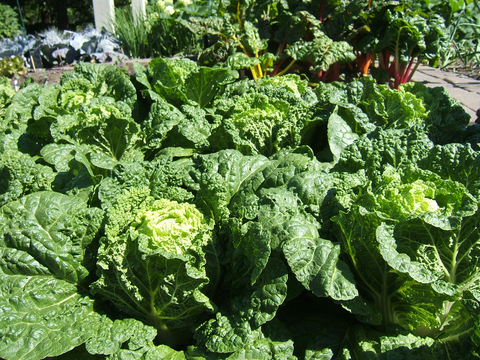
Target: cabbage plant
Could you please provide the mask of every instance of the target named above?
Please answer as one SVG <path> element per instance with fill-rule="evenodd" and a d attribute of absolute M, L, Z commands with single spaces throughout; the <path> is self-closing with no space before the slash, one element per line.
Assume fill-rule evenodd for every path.
<path fill-rule="evenodd" d="M 188 339 L 188 329 L 197 319 L 200 314 L 213 311 L 214 306 L 205 293 L 205 287 L 209 282 L 206 269 L 205 249 L 213 243 L 213 224 L 193 204 L 177 202 L 165 199 L 154 201 L 148 198 L 136 206 L 134 197 L 139 196 L 139 192 L 132 191 L 118 199 L 118 204 L 107 210 L 106 236 L 102 240 L 98 252 L 99 280 L 92 285 L 93 293 L 101 295 L 124 313 L 141 320 L 157 329 L 159 342 L 173 346 L 178 346 Z"/>
<path fill-rule="evenodd" d="M 54 358 L 163 359 L 419 359 L 475 359 L 480 351 L 480 299 L 479 226 L 480 177 L 479 126 L 468 126 L 468 114 L 443 90 L 412 84 L 393 90 L 366 77 L 350 83 L 321 84 L 313 88 L 299 75 L 238 80 L 238 72 L 220 67 L 207 68 L 187 59 L 157 59 L 146 68 L 138 64 L 132 77 L 116 67 L 82 63 L 66 74 L 57 85 L 24 84 L 16 93 L 6 80 L 0 86 L 0 357 L 9 360 Z"/>
<path fill-rule="evenodd" d="M 399 173 L 388 166 L 383 173 L 383 183 L 373 188 L 365 188 L 348 212 L 341 212 L 334 218 L 339 236 L 363 289 L 363 296 L 374 301 L 377 309 L 381 312 L 383 329 L 394 323 L 420 334 L 428 334 L 433 337 L 446 339 L 457 336 L 458 329 L 467 325 L 462 314 L 466 312 L 464 300 L 476 293 L 478 257 L 476 249 L 479 243 L 477 201 L 460 183 L 442 179 L 435 174 L 425 171 L 406 169 Z"/>

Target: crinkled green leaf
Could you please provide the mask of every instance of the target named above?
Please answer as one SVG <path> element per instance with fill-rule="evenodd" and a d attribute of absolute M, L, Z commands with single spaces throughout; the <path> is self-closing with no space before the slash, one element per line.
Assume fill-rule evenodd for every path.
<path fill-rule="evenodd" d="M 470 117 L 462 106 L 459 101 L 450 96 L 445 87 L 438 87 L 430 88 L 419 82 L 412 82 L 402 85 L 400 90 L 410 93 L 422 101 L 423 105 L 427 111 L 425 125 L 429 138 L 436 144 L 443 145 L 449 143 L 462 143 L 466 141 L 466 134 L 465 129 L 470 121 Z"/>
<path fill-rule="evenodd" d="M 434 173 L 413 168 L 405 168 L 397 170 L 390 166 L 385 166 L 382 174 L 383 179 L 376 194 L 375 200 L 378 204 L 378 209 L 387 217 L 395 221 L 401 221 L 409 217 L 419 217 L 428 224 L 446 230 L 452 230 L 458 228 L 463 217 L 473 215 L 477 210 L 476 201 L 463 185 L 457 182 L 442 179 Z"/>
<path fill-rule="evenodd" d="M 55 175 L 51 168 L 36 162 L 34 158 L 19 151 L 9 150 L 0 154 L 0 206 L 33 192 L 51 190 Z"/>
<path fill-rule="evenodd" d="M 70 112 L 70 108 L 67 107 L 60 103 L 59 98 L 62 88 L 59 84 L 53 84 L 53 85 L 45 87 L 38 99 L 39 105 L 35 108 L 33 113 L 35 120 L 47 120 L 51 123 L 55 121 L 56 117 L 60 115 L 64 115 Z M 78 106 L 81 104 L 75 104 Z"/>
<path fill-rule="evenodd" d="M 232 55 L 229 56 L 226 63 L 227 63 L 228 67 L 234 70 L 239 70 L 248 68 L 256 66 L 261 62 L 259 58 L 257 57 L 250 57 L 244 53 L 242 52 L 237 52 Z"/>
<path fill-rule="evenodd" d="M 344 118 L 355 133 L 360 135 L 366 132 L 370 132 L 374 130 L 375 126 L 385 129 L 407 129 L 417 125 L 425 126 L 424 122 L 427 117 L 427 111 L 422 100 L 410 92 L 394 90 L 385 85 L 378 85 L 371 77 L 363 77 L 358 80 L 346 83 L 321 84 L 315 91 L 318 97 L 339 106 L 338 115 Z"/>
<path fill-rule="evenodd" d="M 198 162 L 198 170 L 194 174 L 194 179 L 200 186 L 197 199 L 197 203 L 215 218 L 216 221 L 222 224 L 226 222 L 230 213 L 228 206 L 232 198 L 241 187 L 245 181 L 268 162 L 267 158 L 261 155 L 251 156 L 244 156 L 240 152 L 233 150 L 225 150 L 210 154 L 200 156 Z"/>
<path fill-rule="evenodd" d="M 387 167 L 399 168 L 405 164 L 419 163 L 424 157 L 428 156 L 433 144 L 420 127 L 413 127 L 408 130 L 398 130 L 392 129 L 386 130 L 378 129 L 370 135 L 363 135 L 356 141 L 344 149 L 332 171 L 339 172 L 357 173 L 361 172 L 366 174 L 374 186 L 382 184 L 384 176 L 384 169 Z"/>
<path fill-rule="evenodd" d="M 203 108 L 207 107 L 216 95 L 220 93 L 225 85 L 234 81 L 238 76 L 237 72 L 229 69 L 221 68 L 200 67 L 194 62 L 186 59 L 173 61 L 162 59 L 156 59 L 149 64 L 149 72 L 155 93 L 166 100 L 171 104 L 178 107 L 184 104 L 192 103 Z"/>
<path fill-rule="evenodd" d="M 480 153 L 476 151 L 469 145 L 454 143 L 456 144 L 446 144 L 442 146 L 438 145 L 431 149 L 427 156 L 423 158 L 419 164 L 420 167 L 427 169 L 439 175 L 443 178 L 452 180 L 463 184 L 469 191 L 473 195 L 480 200 Z"/>
<path fill-rule="evenodd" d="M 60 83 L 65 90 L 78 90 L 78 85 L 82 84 L 82 80 L 86 80 L 90 84 L 90 88 L 94 97 L 101 97 L 106 96 L 111 97 L 116 101 L 123 102 L 133 109 L 135 102 L 137 98 L 136 94 L 136 90 L 129 78 L 127 74 L 118 67 L 114 65 L 103 65 L 86 62 L 78 62 L 75 66 L 74 71 L 66 72 L 62 75 Z"/>
<path fill-rule="evenodd" d="M 294 343 L 286 327 L 282 323 L 275 319 L 262 327 L 263 337 L 253 342 L 245 344 L 243 348 L 236 351 L 226 358 L 230 360 L 240 360 L 255 359 L 259 360 L 268 359 L 297 360 L 297 357 L 293 355 L 294 351 Z"/>
<path fill-rule="evenodd" d="M 0 117 L 3 118 L 5 114 L 5 111 L 8 106 L 11 102 L 11 100 L 15 94 L 15 90 L 14 89 L 10 84 L 10 83 L 7 78 L 3 78 L 1 79 L 0 80 Z"/>
<path fill-rule="evenodd" d="M 328 123 L 328 137 L 330 149 L 334 157 L 334 159 L 338 158 L 345 148 L 356 140 L 358 139 L 359 135 L 352 131 L 348 123 L 343 120 L 335 111 L 329 118 Z"/>
<path fill-rule="evenodd" d="M 182 121 L 184 121 L 184 115 L 175 107 L 167 102 L 163 99 L 160 99 L 151 105 L 148 117 L 142 124 L 142 129 L 145 133 L 144 142 L 147 148 L 160 148 L 163 142 L 166 138 L 171 130 Z"/>
<path fill-rule="evenodd" d="M 270 321 L 274 318 L 279 307 L 285 300 L 287 292 L 287 270 L 282 261 L 271 257 L 264 270 L 253 286 L 244 287 L 243 291 L 239 292 L 216 314 L 214 318 L 207 321 L 196 329 L 195 338 L 210 351 L 220 353 L 231 353 L 243 349 L 262 337 L 260 326 Z"/>
<path fill-rule="evenodd" d="M 103 211 L 95 208 L 88 209 L 82 199 L 53 192 L 46 191 L 33 193 L 3 206 L 0 212 L 4 226 L 0 243 L 3 248 L 3 255 L 0 270 L 5 274 L 41 275 L 50 274 L 72 283 L 79 283 L 89 274 L 83 263 L 86 249 L 95 237 L 103 219 Z"/>
<path fill-rule="evenodd" d="M 246 51 L 254 56 L 259 54 L 262 50 L 264 50 L 268 47 L 268 43 L 267 39 L 262 39 L 259 31 L 258 27 L 253 24 L 253 23 L 249 21 L 245 21 L 242 25 L 243 25 L 242 31 L 243 31 L 242 37 L 240 40 L 243 44 Z"/>
<path fill-rule="evenodd" d="M 316 37 L 311 41 L 299 41 L 292 44 L 285 52 L 294 59 L 297 60 L 311 62 L 313 65 L 309 68 L 313 73 L 317 73 L 321 71 L 327 71 L 334 63 L 348 63 L 354 61 L 356 57 L 353 52 L 353 47 L 344 41 L 334 41 L 324 34 L 319 35 L 321 36 Z"/>
<path fill-rule="evenodd" d="M 381 219 L 375 214 L 362 207 L 353 205 L 348 214 L 341 213 L 333 219 L 338 227 L 338 236 L 349 258 L 348 264 L 356 275 L 360 294 L 364 294 L 373 300 L 374 305 L 382 315 L 382 324 L 398 323 L 407 328 L 413 329 L 421 326 L 432 327 L 438 326 L 439 322 L 438 315 L 444 301 L 450 297 L 440 294 L 434 297 L 431 286 L 418 283 L 408 275 L 391 271 L 381 254 L 375 235 L 376 228 L 381 225 Z"/>
<path fill-rule="evenodd" d="M 426 223 L 422 218 L 413 218 L 396 226 L 394 232 L 382 233 L 380 242 L 389 239 L 390 244 L 385 246 L 385 251 L 381 253 L 391 266 L 401 271 L 410 273 L 412 277 L 418 281 L 433 280 L 439 279 L 456 288 L 461 292 L 477 285 L 478 281 L 479 255 L 476 249 L 480 236 L 477 228 L 479 220 L 478 214 L 463 217 L 459 227 L 452 229 L 443 229 L 432 224 Z M 406 260 L 400 262 L 399 256 L 409 256 Z M 397 246 L 392 248 L 392 235 Z M 424 279 L 422 273 L 431 279 Z"/>
<path fill-rule="evenodd" d="M 256 84 L 253 80 L 246 80 L 227 85 L 223 96 L 214 100 L 215 114 L 224 118 L 219 120 L 220 124 L 212 133 L 211 143 L 213 150 L 236 149 L 245 154 L 261 154 L 268 156 L 283 149 L 293 149 L 301 145 L 303 130 L 306 124 L 317 119 L 313 119 L 313 107 L 317 102 L 317 98 L 306 82 L 295 73 L 287 76 L 259 79 Z"/>
<path fill-rule="evenodd" d="M 283 247 L 284 254 L 293 272 L 299 281 L 303 283 L 306 288 L 318 296 L 324 297 L 328 296 L 335 300 L 351 300 L 359 294 L 352 274 L 347 264 L 340 260 L 340 245 L 334 245 L 331 241 L 318 238 L 306 238 L 298 237 L 287 242 Z"/>
<path fill-rule="evenodd" d="M 1 298 L 0 323 L 2 324 L 0 332 L 0 357 L 7 359 L 41 359 L 46 357 L 59 355 L 87 341 L 92 335 L 92 330 L 96 328 L 98 320 L 98 314 L 94 311 L 92 300 L 78 293 L 76 285 L 64 280 L 55 277 L 47 271 L 46 275 L 0 275 L 1 282 L 0 291 Z"/>
<path fill-rule="evenodd" d="M 382 182 L 372 189 L 366 188 L 364 194 L 358 198 L 348 212 L 342 212 L 333 219 L 339 227 L 339 236 L 355 271 L 365 285 L 361 285 L 375 301 L 375 306 L 381 310 L 384 323 L 397 323 L 408 329 L 425 329 L 435 335 L 441 323 L 457 320 L 455 316 L 448 320 L 451 305 L 446 305 L 449 301 L 454 305 L 457 294 L 477 283 L 478 261 L 475 247 L 479 237 L 476 228 L 478 219 L 476 201 L 461 184 L 442 179 L 433 173 L 416 169 L 405 169 L 398 171 L 386 166 Z M 385 297 L 389 302 L 382 303 Z"/>
<path fill-rule="evenodd" d="M 42 149 L 41 154 L 46 162 L 55 166 L 55 169 L 59 172 L 78 171 L 83 166 L 87 168 L 89 172 L 93 174 L 90 162 L 85 160 L 89 150 L 88 146 L 72 144 L 61 144 L 54 143 L 46 145 Z"/>
<path fill-rule="evenodd" d="M 89 209 L 84 201 L 79 198 L 52 192 L 36 192 L 3 206 L 0 210 L 0 219 L 3 225 L 0 235 L 0 275 L 2 279 L 0 288 L 1 298 L 0 320 L 2 324 L 0 332 L 0 356 L 10 359 L 38 359 L 62 354 L 86 341 L 91 335 L 91 330 L 95 328 L 99 315 L 93 310 L 93 301 L 81 293 L 81 287 L 92 269 L 89 246 L 95 239 L 103 219 L 103 211 L 99 209 Z"/>
<path fill-rule="evenodd" d="M 128 346 L 128 349 L 133 351 L 141 349 L 144 353 L 146 348 L 150 347 L 156 335 L 156 330 L 152 327 L 146 326 L 139 321 L 131 318 L 113 321 L 103 316 L 94 330 L 89 332 L 91 337 L 85 344 L 86 350 L 91 354 L 111 355 L 121 352 L 121 348 L 125 348 L 125 342 Z"/>
<path fill-rule="evenodd" d="M 88 160 L 96 167 L 102 169 L 112 169 L 115 164 L 122 160 L 142 160 L 144 155 L 139 152 L 140 142 L 140 127 L 129 115 L 128 107 L 122 106 L 118 103 L 105 102 L 101 100 L 97 102 L 92 102 L 91 107 L 84 109 L 85 113 L 77 113 L 73 115 L 60 116 L 54 124 L 52 124 L 51 131 L 56 142 L 66 142 L 75 146 L 80 146 L 86 149 L 84 153 Z M 60 147 L 64 147 L 63 143 Z"/>
<path fill-rule="evenodd" d="M 238 76 L 237 72 L 226 69 L 218 68 L 200 67 L 197 71 L 190 74 L 185 80 L 185 94 L 187 99 L 195 102 L 199 107 L 203 108 L 208 107 L 211 102 L 219 93 L 222 90 L 223 86 L 236 80 Z"/>

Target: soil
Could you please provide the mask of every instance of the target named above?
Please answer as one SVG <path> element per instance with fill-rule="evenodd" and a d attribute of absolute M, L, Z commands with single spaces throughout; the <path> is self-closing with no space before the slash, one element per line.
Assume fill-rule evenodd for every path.
<path fill-rule="evenodd" d="M 461 75 L 467 76 L 476 80 L 480 80 L 480 66 L 466 65 L 458 59 L 456 62 L 451 65 L 450 65 L 444 69 L 443 70 Z"/>

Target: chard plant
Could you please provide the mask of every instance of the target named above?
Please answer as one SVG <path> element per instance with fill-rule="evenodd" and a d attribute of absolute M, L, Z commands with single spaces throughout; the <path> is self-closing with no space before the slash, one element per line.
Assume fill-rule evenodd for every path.
<path fill-rule="evenodd" d="M 234 69 L 246 71 L 254 80 L 266 75 L 273 76 L 293 72 L 304 74 L 312 83 L 336 81 L 355 78 L 369 74 L 373 75 L 379 83 L 386 83 L 393 88 L 410 81 L 418 65 L 425 60 L 433 64 L 438 63 L 440 51 L 446 46 L 447 37 L 444 19 L 432 11 L 426 12 L 406 1 L 364 1 L 339 2 L 323 1 L 319 3 L 277 1 L 259 4 L 239 1 L 231 2 L 227 8 L 219 7 L 216 15 L 207 19 L 198 16 L 189 18 L 188 22 L 194 32 L 199 33 L 206 39 L 209 46 L 200 53 L 199 62 L 204 65 L 225 64 Z"/>

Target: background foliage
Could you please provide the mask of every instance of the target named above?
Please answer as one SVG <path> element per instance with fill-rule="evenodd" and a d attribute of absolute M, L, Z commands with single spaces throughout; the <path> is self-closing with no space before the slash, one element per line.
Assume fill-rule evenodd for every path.
<path fill-rule="evenodd" d="M 93 24 L 94 20 L 93 9 L 93 4 L 92 0 L 19 0 L 19 2 L 27 31 L 27 33 L 34 33 L 54 26 L 62 30 L 82 30 L 89 24 Z M 13 7 L 18 15 L 18 9 L 16 0 L 5 0 L 1 2 Z M 129 0 L 115 0 L 115 6 L 120 7 L 131 4 Z"/>
<path fill-rule="evenodd" d="M 412 65 L 415 60 L 426 61 L 432 66 L 453 70 L 457 67 L 468 69 L 472 74 L 478 70 L 480 61 L 479 35 L 480 23 L 480 6 L 478 0 L 399 0 L 381 1 L 375 0 L 347 1 L 322 0 L 318 1 L 282 0 L 256 1 L 234 0 L 214 1 L 170 0 L 148 1 L 146 19 L 136 24 L 132 18 L 130 0 L 116 0 L 115 36 L 120 39 L 124 52 L 132 58 L 146 58 L 184 54 L 199 54 L 201 63 L 210 66 L 237 52 L 250 52 L 249 45 L 260 46 L 255 56 L 259 55 L 264 71 L 266 62 L 273 66 L 272 70 L 274 74 L 280 71 L 300 72 L 311 67 L 320 81 L 330 81 L 349 76 L 356 77 L 373 69 L 372 75 L 384 82 L 389 79 L 392 87 L 409 80 L 415 69 Z M 56 27 L 59 31 L 68 30 L 81 32 L 94 22 L 92 0 L 44 0 L 19 0 L 28 35 Z M 6 4 L 15 10 L 4 14 L 17 14 L 11 18 L 19 20 L 16 0 L 5 0 Z M 345 41 L 354 48 L 352 53 L 338 43 L 331 44 L 331 39 L 335 42 Z M 18 30 L 18 25 L 12 23 L 11 34 Z M 375 67 L 375 63 L 381 56 L 384 60 Z M 399 58 L 396 62 L 395 49 L 399 50 Z M 319 38 L 319 31 L 328 37 Z M 318 56 L 318 52 L 325 53 L 322 59 Z M 292 48 L 284 49 L 294 43 Z"/>
<path fill-rule="evenodd" d="M 11 38 L 21 33 L 21 26 L 19 20 L 18 14 L 13 8 L 8 5 L 0 4 L 0 41 L 4 38 Z"/>

